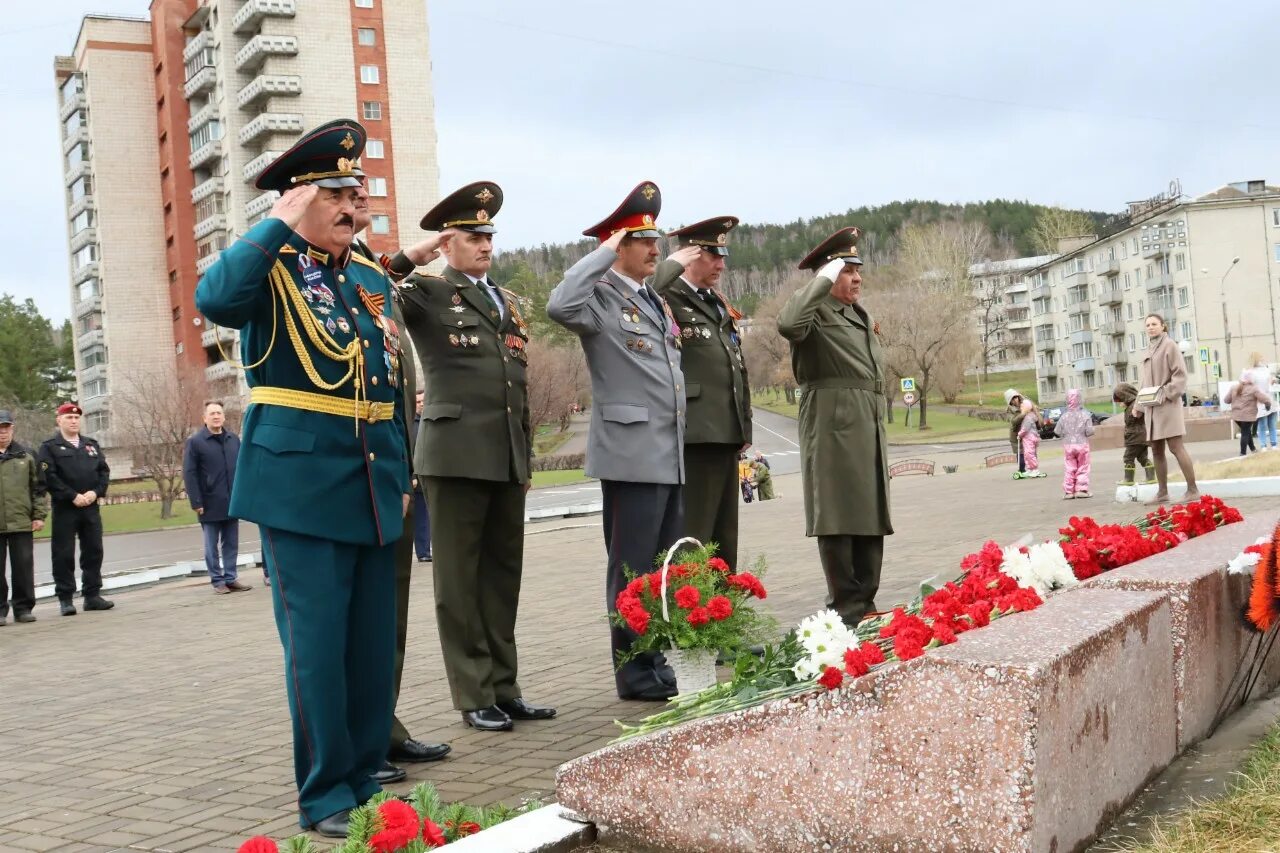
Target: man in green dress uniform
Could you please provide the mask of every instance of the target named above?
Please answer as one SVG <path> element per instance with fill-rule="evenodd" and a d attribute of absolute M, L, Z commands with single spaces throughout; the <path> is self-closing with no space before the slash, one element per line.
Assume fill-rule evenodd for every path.
<path fill-rule="evenodd" d="M 402 410 L 400 329 L 391 316 L 391 284 L 382 268 L 353 250 L 357 162 L 367 135 L 358 123 L 346 120 L 310 131 L 262 172 L 255 186 L 284 193 L 268 215 L 223 252 L 196 287 L 196 305 L 212 322 L 241 330 L 241 353 L 251 394 L 230 513 L 259 524 L 285 662 L 285 679 L 293 726 L 295 774 L 301 825 L 332 837 L 345 836 L 348 813 L 381 789 L 371 778 L 384 763 L 391 723 L 395 632 L 394 549 L 403 529 L 410 489 Z"/>
<path fill-rule="evenodd" d="M 739 223 L 736 217 L 720 216 L 667 232 L 682 246 L 657 268 L 652 287 L 665 298 L 674 313 L 681 332 L 681 366 L 685 376 L 687 406 L 683 453 L 686 473 L 684 489 L 684 534 L 704 542 L 717 542 L 720 556 L 733 567 L 738 567 L 738 525 L 739 491 L 737 455 L 752 439 L 752 416 L 748 378 L 741 350 L 741 337 L 737 322 L 740 316 L 716 290 L 726 265 L 728 233 Z"/>
<path fill-rule="evenodd" d="M 425 396 L 414 464 L 433 516 L 433 570 L 438 630 L 453 702 L 467 724 L 481 731 L 510 730 L 514 720 L 543 720 L 555 716 L 555 709 L 525 703 L 519 684 L 515 632 L 523 559 L 525 497 L 531 483 L 532 432 L 526 376 L 528 329 L 513 295 L 488 279 L 495 229 L 492 221 L 502 204 L 501 187 L 483 180 L 454 191 L 423 217 L 421 228 L 437 233 L 388 260 L 392 276 L 405 276 L 397 295 L 423 368 Z M 448 263 L 440 276 L 412 273 L 443 253 Z"/>
<path fill-rule="evenodd" d="M 857 250 L 858 229 L 849 226 L 828 237 L 801 262 L 799 268 L 818 271 L 814 279 L 791 295 L 779 315 L 778 331 L 790 341 L 794 376 L 800 385 L 799 425 L 807 535 L 818 537 L 818 548 L 829 591 L 828 606 L 836 610 L 850 627 L 875 608 L 874 598 L 879 586 L 884 536 L 892 533 L 885 433 L 882 358 L 877 325 L 858 301 L 861 291 L 860 260 Z"/>

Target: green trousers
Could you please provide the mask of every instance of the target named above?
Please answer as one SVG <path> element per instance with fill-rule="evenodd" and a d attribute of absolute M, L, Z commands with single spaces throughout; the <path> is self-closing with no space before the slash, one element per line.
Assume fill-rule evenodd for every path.
<path fill-rule="evenodd" d="M 357 807 L 381 789 L 371 778 L 385 758 L 393 710 L 392 690 L 395 629 L 394 543 L 382 546 L 342 543 L 260 526 L 264 558 L 270 577 L 275 620 L 284 651 L 285 680 L 293 731 L 294 765 L 301 824 L 306 827 L 342 810 Z"/>
<path fill-rule="evenodd" d="M 402 535 L 395 545 L 396 642 L 394 670 L 393 710 L 398 704 L 401 687 L 407 638 L 409 599 L 412 571 L 415 558 L 414 547 L 414 508 L 412 503 L 406 517 Z M 390 740 L 390 747 L 398 746 L 411 737 L 408 730 L 393 712 Z M 424 499 L 421 494 L 414 492 L 412 499 L 416 501 Z"/>
<path fill-rule="evenodd" d="M 737 460 L 739 445 L 702 443 L 685 445 L 684 454 L 686 476 L 683 488 L 684 514 L 684 534 L 704 543 L 715 542 L 719 545 L 718 553 L 733 569 L 738 570 L 738 518 L 740 498 Z"/>
<path fill-rule="evenodd" d="M 525 490 L 521 483 L 431 476 L 421 478 L 432 514 L 433 572 L 437 621 L 444 662 L 455 709 L 474 710 L 520 697 L 515 629 L 522 572 Z"/>

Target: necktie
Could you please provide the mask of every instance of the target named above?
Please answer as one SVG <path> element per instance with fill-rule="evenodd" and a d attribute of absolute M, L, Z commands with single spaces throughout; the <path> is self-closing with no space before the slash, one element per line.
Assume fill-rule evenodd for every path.
<path fill-rule="evenodd" d="M 660 317 L 664 314 L 661 304 L 656 296 L 646 285 L 642 285 L 640 289 L 640 293 L 653 308 L 657 315 Z"/>
<path fill-rule="evenodd" d="M 716 309 L 717 316 L 723 318 L 723 312 L 719 300 L 715 295 L 710 288 L 697 288 L 697 292 L 702 301 L 712 306 Z"/>
<path fill-rule="evenodd" d="M 481 291 L 497 310 L 500 316 L 503 314 L 503 306 L 495 297 L 492 290 L 488 285 L 486 279 L 481 279 L 475 283 Z"/>

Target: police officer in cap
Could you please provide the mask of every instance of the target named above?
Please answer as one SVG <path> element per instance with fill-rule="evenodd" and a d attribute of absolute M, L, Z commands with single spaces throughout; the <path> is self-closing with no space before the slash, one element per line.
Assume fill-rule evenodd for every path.
<path fill-rule="evenodd" d="M 652 284 L 672 308 L 681 332 L 681 366 L 686 379 L 687 410 L 684 443 L 686 482 L 684 488 L 684 534 L 700 541 L 718 543 L 718 554 L 733 567 L 738 567 L 738 512 L 739 508 L 738 453 L 752 441 L 752 416 L 749 381 L 741 349 L 740 315 L 717 290 L 726 265 L 728 233 L 739 223 L 736 217 L 720 215 L 667 233 L 680 241 L 681 247 L 658 267 Z"/>
<path fill-rule="evenodd" d="M 884 373 L 878 326 L 859 302 L 862 284 L 857 246 L 858 228 L 847 227 L 827 238 L 800 263 L 800 269 L 817 270 L 815 278 L 792 294 L 778 316 L 778 332 L 790 341 L 793 372 L 800 386 L 799 425 L 807 536 L 815 536 L 829 592 L 827 604 L 852 628 L 875 606 L 874 598 L 879 586 L 885 535 L 892 534 L 884 420 Z"/>
<path fill-rule="evenodd" d="M 613 213 L 584 232 L 602 244 L 571 267 L 548 298 L 548 317 L 578 335 L 585 353 L 592 384 L 592 412 L 585 473 L 601 480 L 604 507 L 603 524 L 607 554 L 606 601 L 609 613 L 614 614 L 617 595 L 627 583 L 624 566 L 639 574 L 650 570 L 658 556 L 683 535 L 682 488 L 685 481 L 684 457 L 685 395 L 678 330 L 669 305 L 643 281 L 654 273 L 658 258 L 656 218 L 661 208 L 661 196 L 656 184 L 646 181 L 635 187 Z M 659 653 L 645 653 L 615 670 L 617 694 L 624 699 L 659 702 L 675 695 L 674 676 Z M 635 634 L 615 625 L 610 636 L 614 653 L 630 650 Z"/>
<path fill-rule="evenodd" d="M 513 293 L 496 285 L 489 276 L 495 228 L 492 221 L 502 205 L 502 189 L 493 182 L 479 181 L 451 193 L 423 217 L 420 227 L 435 234 L 388 260 L 392 276 L 407 275 L 397 291 L 406 322 L 422 364 L 425 395 L 414 465 L 433 515 L 432 553 L 437 622 L 453 702 L 466 724 L 484 732 L 512 729 L 514 720 L 543 720 L 555 717 L 555 709 L 526 703 L 519 685 L 515 629 L 523 562 L 525 496 L 531 484 L 532 429 L 526 377 L 528 329 Z M 439 276 L 412 273 L 442 254 L 449 263 Z"/>
<path fill-rule="evenodd" d="M 196 288 L 196 305 L 213 323 L 241 329 L 241 354 L 251 400 L 244 419 L 242 452 L 231 500 L 231 514 L 260 525 L 277 626 L 284 650 L 285 680 L 293 726 L 295 776 L 301 825 L 333 838 L 346 835 L 348 812 L 381 790 L 371 777 L 384 765 L 392 716 L 395 643 L 394 553 L 409 502 L 409 470 L 404 434 L 400 331 L 392 316 L 392 286 L 381 266 L 352 250 L 358 162 L 367 134 L 356 121 L 331 123 L 308 133 L 264 170 L 256 182 L 258 189 L 282 191 L 269 216 L 224 250 Z"/>
<path fill-rule="evenodd" d="M 58 432 L 41 444 L 39 460 L 52 505 L 51 558 L 56 593 L 63 616 L 75 615 L 77 611 L 72 601 L 75 590 L 75 546 L 78 537 L 80 548 L 81 588 L 85 610 L 110 610 L 115 604 L 101 596 L 103 549 L 103 530 L 98 501 L 105 496 L 109 483 L 109 466 L 98 442 L 80 433 L 82 410 L 78 405 L 68 402 L 58 407 L 56 417 Z"/>

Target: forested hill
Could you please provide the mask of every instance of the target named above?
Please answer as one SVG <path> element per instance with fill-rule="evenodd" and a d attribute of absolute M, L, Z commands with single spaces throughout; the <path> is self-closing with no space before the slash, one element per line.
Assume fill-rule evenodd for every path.
<path fill-rule="evenodd" d="M 985 223 L 993 236 L 998 258 L 1038 255 L 1031 232 L 1044 206 L 1021 201 L 997 200 L 960 205 L 912 200 L 850 210 L 845 213 L 825 215 L 784 224 L 742 224 L 731 233 L 729 268 L 720 288 L 749 314 L 759 298 L 776 292 L 795 272 L 795 265 L 817 242 L 843 226 L 856 225 L 864 232 L 860 242 L 863 258 L 872 264 L 887 261 L 893 253 L 898 232 L 905 224 L 926 224 L 946 218 Z M 540 294 L 545 300 L 545 289 L 559 281 L 564 270 L 597 245 L 595 241 L 583 239 L 574 243 L 546 245 L 530 249 L 502 250 L 495 260 L 494 279 L 525 293 L 538 303 Z M 1094 222 L 1101 222 L 1105 214 L 1085 212 Z M 666 223 L 669 228 L 683 223 Z"/>

